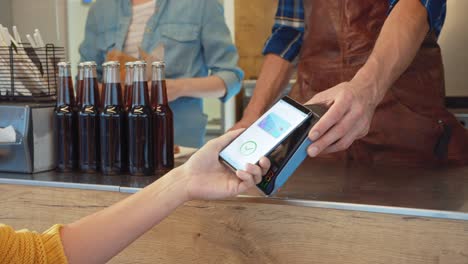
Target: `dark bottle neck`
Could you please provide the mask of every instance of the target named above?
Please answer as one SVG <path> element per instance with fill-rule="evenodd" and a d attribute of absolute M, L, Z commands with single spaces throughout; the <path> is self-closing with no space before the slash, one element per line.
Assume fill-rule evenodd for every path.
<path fill-rule="evenodd" d="M 153 80 L 152 83 L 152 93 L 151 91 L 152 97 L 151 96 L 152 101 L 152 105 L 154 106 L 159 105 L 168 105 L 168 101 L 166 85 L 166 81 L 164 80 Z"/>
<path fill-rule="evenodd" d="M 104 67 L 105 78 L 104 81 L 104 94 L 103 99 L 104 97 L 103 104 L 102 102 L 103 107 L 110 106 L 122 106 L 122 95 L 120 81 L 120 75 L 119 64 L 115 63 Z"/>
<path fill-rule="evenodd" d="M 112 106 L 122 106 L 122 96 L 121 87 L 120 83 L 106 83 L 104 89 L 104 98 L 103 107 Z"/>
<path fill-rule="evenodd" d="M 84 70 L 82 65 L 79 65 L 78 68 L 78 74 L 77 79 L 79 80 L 83 80 L 84 76 Z"/>
<path fill-rule="evenodd" d="M 57 102 L 57 106 L 65 106 L 63 105 L 74 106 L 75 102 L 73 90 L 72 80 L 70 76 L 59 76 L 58 81 Z"/>
<path fill-rule="evenodd" d="M 133 73 L 133 77 L 132 98 L 132 106 L 145 106 L 149 105 L 148 86 L 146 78 L 146 64 L 142 63 L 136 63 L 134 66 Z"/>
<path fill-rule="evenodd" d="M 78 107 L 81 106 L 82 93 L 83 87 L 83 67 L 84 66 L 80 65 L 78 67 L 78 74 L 76 92 L 76 103 Z"/>
<path fill-rule="evenodd" d="M 144 106 L 149 105 L 148 86 L 146 81 L 138 81 L 140 82 L 135 82 L 133 83 L 132 92 L 132 106 Z"/>
<path fill-rule="evenodd" d="M 130 85 L 125 85 L 125 103 L 124 101 L 125 106 L 127 109 L 131 107 L 132 103 L 133 87 L 133 83 Z"/>
<path fill-rule="evenodd" d="M 71 76 L 71 68 L 70 63 L 66 62 L 59 62 L 58 65 L 58 79 L 57 102 L 57 106 L 74 106 L 74 101 L 73 86 Z M 65 111 L 70 111 L 67 107 L 62 109 Z"/>
<path fill-rule="evenodd" d="M 125 85 L 128 86 L 133 84 L 133 65 L 131 66 L 126 66 L 126 70 L 125 74 L 126 72 L 125 79 Z"/>
<path fill-rule="evenodd" d="M 164 62 L 155 62 L 152 66 L 152 90 L 151 92 L 152 106 L 163 105 L 167 105 L 168 103 L 166 84 L 165 75 L 165 67 Z"/>
<path fill-rule="evenodd" d="M 129 64 L 126 64 L 126 68 L 125 87 L 125 103 L 124 101 L 125 106 L 127 109 L 131 107 L 132 103 L 132 99 L 133 89 L 132 91 L 133 83 L 133 72 L 134 68 L 133 63 Z"/>
<path fill-rule="evenodd" d="M 99 101 L 98 87 L 98 83 L 96 78 L 84 78 L 83 82 L 82 97 L 80 101 L 83 106 L 86 105 L 92 105 L 97 106 L 97 105 Z"/>
<path fill-rule="evenodd" d="M 83 83 L 81 103 L 84 106 L 97 106 L 99 102 L 98 83 L 96 77 L 96 69 L 95 67 L 85 66 L 83 70 L 84 72 Z"/>

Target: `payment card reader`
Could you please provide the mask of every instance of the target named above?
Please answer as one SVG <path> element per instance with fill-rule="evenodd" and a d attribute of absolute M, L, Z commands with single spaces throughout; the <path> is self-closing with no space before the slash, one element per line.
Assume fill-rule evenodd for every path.
<path fill-rule="evenodd" d="M 307 156 L 307 147 L 312 143 L 308 138 L 308 134 L 313 125 L 324 115 L 327 109 L 323 106 L 319 105 L 302 105 L 290 98 L 286 96 L 282 98 L 254 123 L 224 149 L 220 152 L 220 160 L 226 164 L 234 170 L 243 169 L 247 163 L 256 164 L 262 156 L 268 157 L 271 162 L 271 166 L 268 172 L 263 177 L 261 182 L 257 186 L 261 191 L 267 195 L 271 195 L 278 191 L 304 160 Z"/>

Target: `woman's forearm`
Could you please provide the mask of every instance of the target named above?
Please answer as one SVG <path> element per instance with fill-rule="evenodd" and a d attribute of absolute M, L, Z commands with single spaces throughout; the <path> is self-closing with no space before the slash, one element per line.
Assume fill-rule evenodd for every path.
<path fill-rule="evenodd" d="M 220 77 L 214 76 L 207 76 L 209 77 L 190 78 L 176 79 L 172 79 L 167 81 L 169 97 L 171 97 L 171 89 L 176 90 L 176 97 L 185 97 L 208 98 L 218 98 L 223 97 L 226 93 L 227 88 L 225 83 Z"/>
<path fill-rule="evenodd" d="M 354 79 L 355 80 L 367 87 L 372 87 L 372 98 L 377 104 L 382 99 L 388 89 L 401 75 L 408 67 L 413 60 L 423 41 L 429 29 L 429 24 L 427 18 L 427 12 L 425 8 L 419 0 L 400 0 L 389 15 L 384 24 L 370 57 L 367 62 L 363 67 L 356 75 Z"/>
<path fill-rule="evenodd" d="M 70 263 L 104 263 L 115 255 L 167 216 L 180 205 L 189 199 L 185 190 L 186 182 L 186 178 L 182 170 L 176 169 L 134 195 L 105 209 L 71 224 L 67 225 L 62 229 L 61 234 L 65 252 Z"/>

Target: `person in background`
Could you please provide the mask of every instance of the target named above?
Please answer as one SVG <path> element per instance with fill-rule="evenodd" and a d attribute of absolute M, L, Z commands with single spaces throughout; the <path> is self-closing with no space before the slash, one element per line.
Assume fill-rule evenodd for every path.
<path fill-rule="evenodd" d="M 16 232 L 10 227 L 0 224 L 0 263 L 44 264 L 77 263 L 105 263 L 154 226 L 160 222 L 179 206 L 185 202 L 194 199 L 211 200 L 234 196 L 245 191 L 260 182 L 261 178 L 268 170 L 271 162 L 266 158 L 260 159 L 259 166 L 250 164 L 246 165 L 245 171 L 239 171 L 235 173 L 219 162 L 218 157 L 220 151 L 243 131 L 239 130 L 230 132 L 209 142 L 189 159 L 187 163 L 173 170 L 139 192 L 105 209 L 67 225 L 55 225 L 43 234 L 36 233 L 25 230 Z"/>
<path fill-rule="evenodd" d="M 436 41 L 445 19 L 446 0 L 383 0 L 379 1 L 359 0 L 315 0 L 311 1 L 293 0 L 280 0 L 272 33 L 264 48 L 265 58 L 253 96 L 241 120 L 233 128 L 246 127 L 253 123 L 281 94 L 291 77 L 295 62 L 298 63 L 297 81 L 290 94 L 295 99 L 307 104 L 319 103 L 328 106 L 329 110 L 311 130 L 308 136 L 313 142 L 308 149 L 309 156 L 333 153 L 333 158 L 352 160 L 367 164 L 384 163 L 417 165 L 468 164 L 468 132 L 445 107 L 444 73 L 440 49 Z"/>
<path fill-rule="evenodd" d="M 140 58 L 141 50 L 150 55 L 161 46 L 163 51 L 163 58 L 167 63 L 166 71 L 168 96 L 174 116 L 175 144 L 191 147 L 200 147 L 204 142 L 207 122 L 207 118 L 203 111 L 202 98 L 218 98 L 224 103 L 240 91 L 243 72 L 237 65 L 238 57 L 237 51 L 232 42 L 229 30 L 224 20 L 223 5 L 217 0 L 202 0 L 198 1 L 184 0 L 100 0 L 95 2 L 89 11 L 86 24 L 85 37 L 80 47 L 81 61 L 96 61 L 98 65 L 97 73 L 100 80 L 102 73 L 101 64 L 105 61 L 108 53 L 115 50 L 123 51 L 126 55 L 136 58 Z"/>

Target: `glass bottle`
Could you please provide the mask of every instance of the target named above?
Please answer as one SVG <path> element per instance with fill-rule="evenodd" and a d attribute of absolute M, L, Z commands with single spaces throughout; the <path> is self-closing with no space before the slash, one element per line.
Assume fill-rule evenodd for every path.
<path fill-rule="evenodd" d="M 131 107 L 132 103 L 132 99 L 133 75 L 133 65 L 134 61 L 125 63 L 125 72 L 124 95 L 124 99 L 123 103 L 125 112 L 124 121 L 124 149 L 125 157 L 126 157 L 124 165 L 125 165 L 124 171 L 128 171 L 128 117 L 128 113 Z"/>
<path fill-rule="evenodd" d="M 168 101 L 165 76 L 165 63 L 162 61 L 157 61 L 152 63 L 152 78 L 151 101 L 151 105 L 153 113 L 153 140 L 155 141 L 154 145 L 154 165 L 155 173 L 159 174 L 163 174 L 174 168 L 174 136 L 173 113 L 169 105 Z"/>
<path fill-rule="evenodd" d="M 124 163 L 125 159 L 124 154 L 124 120 L 125 114 L 122 102 L 122 94 L 119 75 L 120 73 L 120 66 L 119 62 L 113 61 L 103 63 L 103 75 L 105 79 L 103 79 L 103 95 L 102 110 L 100 113 L 100 131 L 101 169 L 102 173 L 108 175 L 120 174 L 124 168 Z"/>
<path fill-rule="evenodd" d="M 99 170 L 100 153 L 99 146 L 100 148 L 99 139 L 99 100 L 98 85 L 96 71 L 96 62 L 85 62 L 83 65 L 83 89 L 81 97 L 81 102 L 82 104 L 79 110 L 78 116 L 79 138 L 79 166 L 81 171 L 89 173 L 93 173 Z"/>
<path fill-rule="evenodd" d="M 60 62 L 58 65 L 58 85 L 56 106 L 54 112 L 55 129 L 57 133 L 56 138 L 56 155 L 57 169 L 58 171 L 67 172 L 73 171 L 77 166 L 77 124 L 75 106 L 75 101 L 71 73 L 71 67 L 69 62 Z"/>
<path fill-rule="evenodd" d="M 132 103 L 128 113 L 128 140 L 129 162 L 128 166 L 130 174 L 135 175 L 152 175 L 153 171 L 153 157 L 152 155 L 153 149 L 152 145 L 151 120 L 152 115 L 148 97 L 148 87 L 146 77 L 146 62 L 142 61 L 134 62 L 132 98 Z"/>

